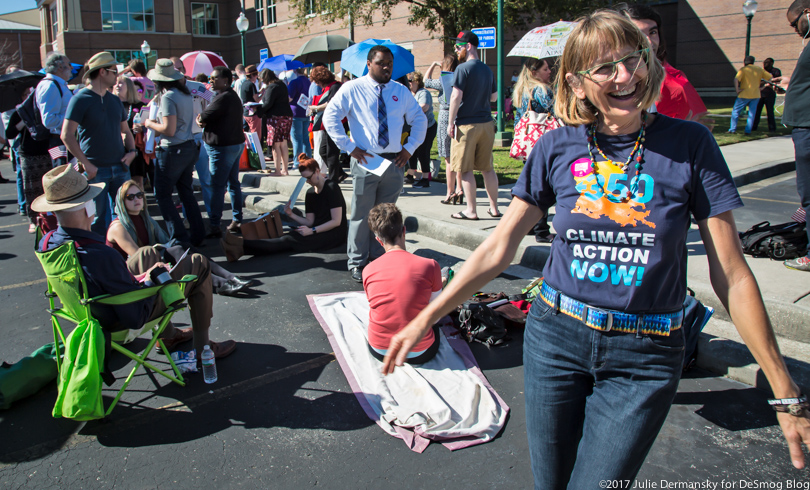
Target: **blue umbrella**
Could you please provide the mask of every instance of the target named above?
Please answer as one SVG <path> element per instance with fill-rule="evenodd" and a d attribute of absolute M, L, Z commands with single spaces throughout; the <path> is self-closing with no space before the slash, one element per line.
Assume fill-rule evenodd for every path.
<path fill-rule="evenodd" d="M 75 77 L 79 72 L 82 69 L 83 65 L 75 63 L 71 63 L 72 69 L 72 75 L 71 79 Z M 39 73 L 45 74 L 46 73 L 44 68 L 39 71 Z"/>
<path fill-rule="evenodd" d="M 413 54 L 407 50 L 389 40 L 368 39 L 346 48 L 342 53 L 340 68 L 349 72 L 358 77 L 368 74 L 367 61 L 368 52 L 374 45 L 386 45 L 392 52 L 394 57 L 393 68 L 391 78 L 395 80 L 414 71 L 415 67 Z"/>
<path fill-rule="evenodd" d="M 260 71 L 266 68 L 277 73 L 285 71 L 308 67 L 312 65 L 307 65 L 299 61 L 293 60 L 294 55 L 287 54 L 284 54 L 265 59 L 257 66 L 257 70 Z"/>

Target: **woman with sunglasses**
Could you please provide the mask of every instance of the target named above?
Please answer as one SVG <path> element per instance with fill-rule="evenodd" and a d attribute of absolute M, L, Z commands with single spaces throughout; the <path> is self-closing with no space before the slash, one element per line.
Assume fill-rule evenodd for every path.
<path fill-rule="evenodd" d="M 687 237 L 694 217 L 706 251 L 713 285 L 779 399 L 799 398 L 800 392 L 786 370 L 755 280 L 742 255 L 732 210 L 742 205 L 727 166 L 711 133 L 701 124 L 646 113 L 658 94 L 665 73 L 641 31 L 628 19 L 615 11 L 599 11 L 579 19 L 564 48 L 557 76 L 555 114 L 568 125 L 540 137 L 513 189 L 514 199 L 497 228 L 474 253 L 442 294 L 391 340 L 382 371 L 389 374 L 439 318 L 480 289 L 509 265 L 522 238 L 556 201 L 555 227 L 558 233 L 543 271 L 544 278 L 528 315 L 523 343 L 527 433 L 536 489 L 595 489 L 607 482 L 633 481 L 665 420 L 676 393 L 684 357 L 683 302 L 686 295 Z M 805 409 L 777 415 L 795 456 L 801 454 L 800 437 L 810 441 L 810 426 Z"/>
<path fill-rule="evenodd" d="M 117 250 L 125 260 L 137 252 L 139 248 L 147 246 L 160 246 L 170 258 L 166 257 L 169 262 L 175 263 L 183 257 L 185 250 L 182 246 L 165 246 L 169 241 L 168 235 L 150 215 L 146 205 L 146 197 L 142 187 L 133 180 L 129 180 L 121 186 L 116 197 L 115 209 L 118 217 L 111 224 L 107 231 L 106 239 L 107 245 Z M 243 279 L 226 270 L 211 260 L 207 259 L 210 264 L 212 284 L 216 293 L 223 295 L 231 296 L 252 286 L 256 281 Z"/>
<path fill-rule="evenodd" d="M 300 226 L 278 238 L 253 240 L 247 240 L 227 232 L 220 242 L 228 261 L 237 261 L 243 254 L 256 255 L 265 255 L 283 252 L 300 253 L 326 250 L 346 245 L 348 230 L 346 215 L 346 204 L 338 183 L 326 177 L 321 171 L 318 162 L 302 153 L 298 156 L 299 164 L 298 171 L 310 186 L 305 196 L 305 212 L 304 216 L 295 213 L 288 202 L 284 209 L 285 214 Z"/>

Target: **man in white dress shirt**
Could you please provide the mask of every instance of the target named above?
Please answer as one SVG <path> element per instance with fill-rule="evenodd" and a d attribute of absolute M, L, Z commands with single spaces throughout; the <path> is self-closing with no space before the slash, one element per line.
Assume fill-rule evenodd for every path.
<path fill-rule="evenodd" d="M 401 191 L 403 183 L 403 173 L 401 169 L 424 139 L 427 127 L 427 120 L 416 100 L 405 86 L 391 80 L 394 58 L 389 48 L 379 45 L 371 48 L 367 58 L 368 74 L 344 84 L 326 107 L 323 119 L 324 128 L 338 147 L 351 155 L 351 170 L 353 190 L 347 250 L 349 271 L 353 280 L 362 283 L 362 270 L 370 259 L 381 255 L 385 252 L 375 240 L 371 240 L 367 219 L 370 210 L 379 203 L 395 203 Z M 370 156 L 369 151 L 393 162 L 381 176 L 371 173 L 362 166 Z M 402 130 L 405 121 L 412 127 L 406 144 L 401 144 Z M 342 118 L 348 118 L 351 138 L 346 133 L 341 122 Z"/>

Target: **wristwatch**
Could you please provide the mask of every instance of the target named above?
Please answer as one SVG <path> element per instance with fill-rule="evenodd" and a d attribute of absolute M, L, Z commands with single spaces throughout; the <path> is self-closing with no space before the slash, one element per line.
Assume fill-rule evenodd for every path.
<path fill-rule="evenodd" d="M 314 227 L 311 228 L 313 234 L 317 234 L 317 229 Z"/>
<path fill-rule="evenodd" d="M 138 150 L 136 148 L 132 148 L 127 151 L 127 153 L 137 153 Z"/>

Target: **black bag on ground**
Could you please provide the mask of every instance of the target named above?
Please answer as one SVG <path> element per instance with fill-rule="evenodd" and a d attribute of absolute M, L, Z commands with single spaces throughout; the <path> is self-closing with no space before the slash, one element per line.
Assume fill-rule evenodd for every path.
<path fill-rule="evenodd" d="M 806 252 L 808 244 L 806 229 L 806 223 L 790 222 L 775 225 L 771 225 L 767 220 L 755 225 L 748 230 L 739 234 L 744 253 L 756 257 L 768 257 L 774 260 L 787 260 L 803 256 Z"/>
<path fill-rule="evenodd" d="M 525 299 L 525 295 L 508 296 L 504 293 L 485 293 L 477 292 L 472 298 L 461 305 L 457 310 L 458 327 L 462 332 L 468 342 L 478 342 L 490 346 L 500 345 L 511 339 L 507 335 L 507 328 L 521 327 L 525 325 L 526 315 L 510 302 Z M 488 306 L 496 302 L 504 303 L 494 308 Z"/>

